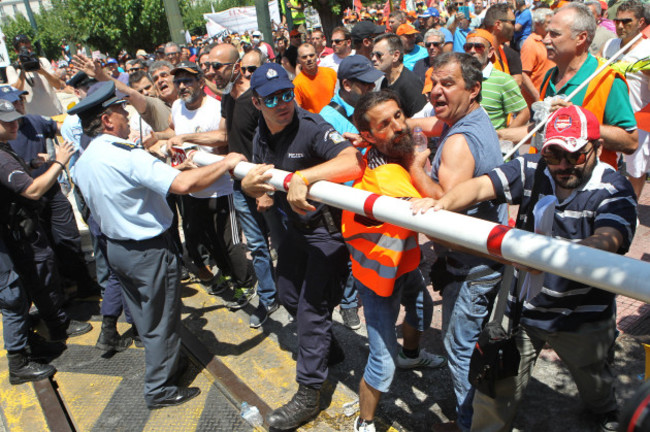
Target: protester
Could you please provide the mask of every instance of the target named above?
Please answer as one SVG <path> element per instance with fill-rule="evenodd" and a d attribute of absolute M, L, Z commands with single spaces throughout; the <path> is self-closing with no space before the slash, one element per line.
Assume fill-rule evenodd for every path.
<path fill-rule="evenodd" d="M 332 39 L 331 39 L 333 50 L 331 54 L 321 60 L 319 64 L 320 67 L 329 67 L 336 71 L 337 71 L 340 64 L 343 59 L 355 53 L 351 46 L 352 44 L 351 31 L 344 27 L 336 27 L 332 32 Z"/>
<path fill-rule="evenodd" d="M 430 28 L 424 36 L 424 44 L 427 50 L 428 56 L 421 59 L 416 62 L 413 68 L 413 71 L 416 75 L 423 83 L 427 80 L 426 73 L 430 68 L 434 58 L 443 52 L 445 44 L 445 35 L 439 30 Z"/>
<path fill-rule="evenodd" d="M 329 101 L 332 98 L 336 84 L 336 73 L 332 68 L 318 66 L 315 48 L 311 44 L 305 43 L 298 48 L 298 62 L 300 65 L 300 72 L 293 81 L 295 88 L 294 90 L 296 103 L 304 109 L 313 113 L 318 113 Z"/>
<path fill-rule="evenodd" d="M 522 93 L 529 105 L 540 99 L 539 93 L 545 74 L 556 64 L 548 59 L 547 51 L 543 41 L 546 35 L 548 26 L 554 13 L 549 8 L 539 8 L 532 11 L 533 31 L 521 47 L 521 58 L 523 75 L 522 86 Z"/>

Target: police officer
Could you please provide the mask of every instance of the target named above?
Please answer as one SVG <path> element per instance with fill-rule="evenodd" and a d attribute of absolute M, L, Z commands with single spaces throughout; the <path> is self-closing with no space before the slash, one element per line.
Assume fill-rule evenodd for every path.
<path fill-rule="evenodd" d="M 267 63 L 255 71 L 251 78 L 254 105 L 261 113 L 257 134 L 254 139 L 253 161 L 264 164 L 252 169 L 242 181 L 242 188 L 248 194 L 257 198 L 274 189 L 265 182 L 271 177 L 266 171 L 273 166 L 293 172 L 287 195 L 276 193 L 278 203 L 288 215 L 289 224 L 286 236 L 278 251 L 277 286 L 280 303 L 297 319 L 299 346 L 297 361 L 297 373 L 298 391 L 288 403 L 272 412 L 268 418 L 269 425 L 282 430 L 294 428 L 318 415 L 320 389 L 327 376 L 329 365 L 342 361 L 344 354 L 332 335 L 332 311 L 341 299 L 343 285 L 348 275 L 348 253 L 340 232 L 340 212 L 323 204 L 312 203 L 307 200 L 309 186 L 320 180 L 342 182 L 354 179 L 362 174 L 363 167 L 360 155 L 355 148 L 318 115 L 310 113 L 296 106 L 293 93 L 293 85 L 284 69 L 275 63 Z"/>
<path fill-rule="evenodd" d="M 29 164 L 15 153 L 7 142 L 16 138 L 18 129 L 18 120 L 22 117 L 10 102 L 0 99 L 0 221 L 4 227 L 2 235 L 18 273 L 29 297 L 35 304 L 49 331 L 50 340 L 63 341 L 69 337 L 88 333 L 92 328 L 91 324 L 78 322 L 70 319 L 62 308 L 63 297 L 53 251 L 44 230 L 39 222 L 39 213 L 43 205 L 40 198 L 54 185 L 69 159 L 73 151 L 71 144 L 67 142 L 55 148 L 56 155 L 55 159 L 47 161 L 48 170 L 36 177 L 31 177 Z M 46 162 L 47 155 L 41 155 L 35 160 L 29 162 L 32 166 Z"/>
<path fill-rule="evenodd" d="M 116 96 L 114 82 L 104 82 L 96 85 L 85 99 L 70 110 L 68 114 L 79 114 L 84 132 L 94 139 L 77 162 L 73 177 L 107 240 L 107 259 L 123 285 L 123 292 L 144 346 L 146 364 L 144 394 L 148 408 L 160 408 L 184 403 L 201 393 L 198 388 L 177 387 L 177 379 L 183 371 L 179 366 L 180 350 L 180 268 L 177 251 L 169 231 L 173 216 L 165 198 L 168 193 L 187 194 L 206 188 L 243 159 L 241 155 L 229 154 L 222 161 L 203 167 L 179 172 L 125 139 L 129 136 L 128 115 L 123 106 L 125 101 Z"/>
<path fill-rule="evenodd" d="M 29 324 L 29 303 L 17 273 L 13 270 L 13 265 L 4 241 L 0 237 L 0 310 L 2 314 L 4 347 L 7 352 L 9 371 L 9 379 L 11 384 L 18 384 L 30 381 L 35 381 L 51 377 L 57 371 L 53 366 L 34 362 L 29 360 L 26 349 L 28 344 Z"/>

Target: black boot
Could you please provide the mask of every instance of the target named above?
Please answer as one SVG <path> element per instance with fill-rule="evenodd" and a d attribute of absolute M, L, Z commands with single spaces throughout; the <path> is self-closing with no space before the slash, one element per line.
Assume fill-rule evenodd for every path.
<path fill-rule="evenodd" d="M 131 329 L 131 336 L 134 342 L 135 346 L 139 348 L 143 348 L 145 346 L 144 345 L 139 334 L 135 325 L 136 324 L 132 324 Z"/>
<path fill-rule="evenodd" d="M 53 366 L 29 361 L 25 351 L 23 350 L 16 352 L 7 354 L 9 366 L 9 380 L 12 385 L 15 385 L 27 382 L 36 381 L 48 378 L 54 375 L 56 370 Z"/>
<path fill-rule="evenodd" d="M 298 390 L 291 400 L 286 404 L 270 413 L 267 418 L 267 421 L 270 426 L 281 430 L 287 430 L 294 429 L 317 416 L 320 410 L 319 402 L 320 390 L 316 389 L 300 384 Z"/>
<path fill-rule="evenodd" d="M 121 352 L 127 349 L 132 344 L 132 339 L 128 337 L 120 336 L 117 330 L 116 323 L 117 325 L 117 317 L 111 316 L 103 316 L 101 332 L 95 347 L 106 352 L 114 351 Z"/>

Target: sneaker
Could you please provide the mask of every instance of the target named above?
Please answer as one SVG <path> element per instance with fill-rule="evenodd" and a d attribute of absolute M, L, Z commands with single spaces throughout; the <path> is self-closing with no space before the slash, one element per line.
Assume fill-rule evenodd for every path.
<path fill-rule="evenodd" d="M 445 365 L 447 361 L 446 357 L 439 355 L 429 353 L 423 349 L 421 349 L 417 358 L 412 358 L 406 357 L 402 351 L 400 351 L 397 357 L 397 367 L 404 369 L 410 369 L 422 367 L 429 368 L 439 368 Z"/>
<path fill-rule="evenodd" d="M 240 287 L 235 289 L 233 301 L 227 303 L 225 306 L 232 310 L 237 310 L 245 307 L 256 294 L 256 291 L 255 287 L 246 288 Z"/>
<path fill-rule="evenodd" d="M 207 292 L 212 295 L 219 295 L 227 289 L 231 287 L 231 276 L 225 276 L 221 273 L 213 277 L 210 281 L 201 283 L 207 287 Z"/>
<path fill-rule="evenodd" d="M 343 324 L 347 327 L 353 330 L 359 329 L 361 327 L 361 323 L 358 314 L 358 307 L 354 307 L 350 308 L 341 308 L 340 311 L 343 320 Z"/>
<path fill-rule="evenodd" d="M 260 301 L 258 306 L 251 316 L 250 319 L 250 328 L 259 328 L 267 319 L 272 313 L 276 311 L 279 307 L 277 300 L 274 300 L 272 304 L 268 307 Z"/>
<path fill-rule="evenodd" d="M 355 421 L 354 422 L 354 431 L 357 432 L 374 432 L 376 431 L 374 423 L 368 423 L 364 421 L 360 421 L 360 417 L 356 417 Z"/>
<path fill-rule="evenodd" d="M 619 419 L 619 414 L 618 410 L 614 410 L 603 414 L 602 415 L 599 421 L 599 432 L 613 432 L 619 430 L 619 424 L 618 417 Z"/>

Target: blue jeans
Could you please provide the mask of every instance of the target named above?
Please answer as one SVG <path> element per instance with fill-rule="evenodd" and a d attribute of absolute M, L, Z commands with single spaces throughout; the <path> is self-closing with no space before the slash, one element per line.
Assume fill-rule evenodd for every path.
<path fill-rule="evenodd" d="M 457 423 L 461 430 L 466 431 L 470 430 L 473 411 L 472 402 L 474 395 L 474 389 L 468 381 L 469 368 L 471 356 L 485 320 L 488 316 L 491 303 L 500 285 L 502 270 L 493 270 L 485 264 L 463 269 L 464 277 L 460 276 L 443 287 L 442 296 L 442 336 L 457 400 Z M 458 269 L 454 269 L 454 273 L 458 273 Z"/>
<path fill-rule="evenodd" d="M 420 270 L 416 269 L 402 276 L 396 280 L 394 290 L 391 296 L 387 297 L 380 296 L 356 280 L 355 284 L 363 303 L 370 351 L 363 377 L 367 384 L 381 392 L 387 392 L 392 382 L 395 370 L 395 359 L 399 350 L 395 327 L 401 304 L 405 306 L 405 323 L 422 332 L 430 326 L 433 312 L 433 302 L 427 290 Z"/>
<path fill-rule="evenodd" d="M 233 195 L 233 199 L 237 217 L 246 239 L 246 244 L 251 254 L 253 263 L 253 267 L 258 280 L 258 294 L 262 303 L 268 307 L 275 301 L 276 293 L 276 287 L 273 274 L 273 269 L 267 241 L 266 230 L 266 224 L 263 217 L 257 210 L 255 199 L 244 194 L 239 188 L 235 188 Z"/>
<path fill-rule="evenodd" d="M 345 309 L 358 308 L 358 301 L 357 296 L 358 292 L 355 285 L 355 280 L 351 272 L 345 284 L 343 292 L 343 296 L 341 300 L 340 305 L 341 309 Z M 351 269 L 351 264 L 349 261 L 348 265 Z"/>

